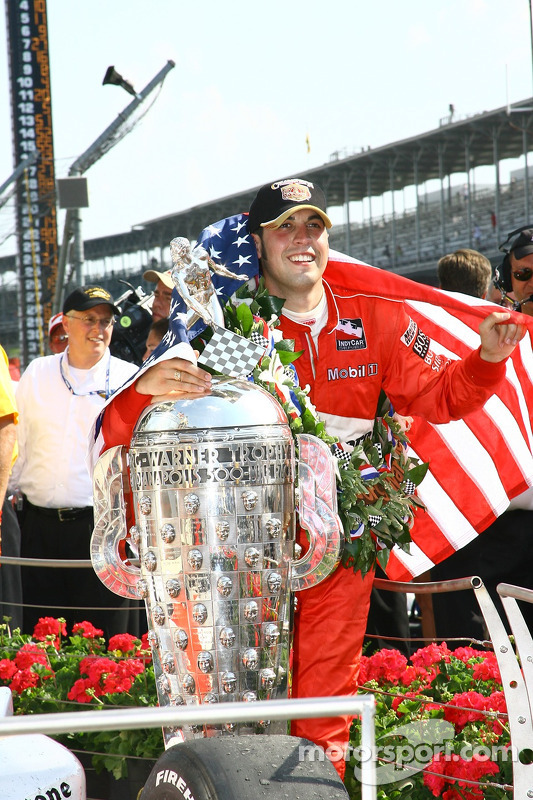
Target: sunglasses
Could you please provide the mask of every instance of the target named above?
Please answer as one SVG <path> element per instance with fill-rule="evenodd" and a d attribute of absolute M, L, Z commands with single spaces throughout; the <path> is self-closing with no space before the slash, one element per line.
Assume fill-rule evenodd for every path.
<path fill-rule="evenodd" d="M 533 274 L 533 269 L 529 268 L 523 268 L 518 270 L 513 271 L 513 275 L 518 281 L 525 282 L 531 278 Z"/>

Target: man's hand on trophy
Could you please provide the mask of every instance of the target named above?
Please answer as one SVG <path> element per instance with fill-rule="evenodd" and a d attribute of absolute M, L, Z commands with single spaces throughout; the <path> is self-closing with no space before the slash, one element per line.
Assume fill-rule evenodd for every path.
<path fill-rule="evenodd" d="M 136 390 L 141 394 L 152 395 L 153 402 L 159 402 L 165 398 L 182 396 L 187 393 L 196 396 L 209 392 L 211 388 L 211 375 L 186 359 L 178 358 L 172 358 L 160 362 L 149 368 L 136 382 Z"/>

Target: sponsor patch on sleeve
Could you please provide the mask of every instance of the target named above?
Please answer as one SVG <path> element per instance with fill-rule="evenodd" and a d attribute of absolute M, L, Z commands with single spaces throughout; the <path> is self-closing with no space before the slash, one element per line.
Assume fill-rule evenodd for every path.
<path fill-rule="evenodd" d="M 423 359 L 427 361 L 429 356 L 433 357 L 433 354 L 430 350 L 430 338 L 420 330 L 416 322 L 410 318 L 408 326 L 404 333 L 401 337 L 401 341 L 408 347 L 412 346 L 413 352 Z"/>
<path fill-rule="evenodd" d="M 428 336 L 422 332 L 423 331 L 418 330 L 413 346 L 413 351 L 422 358 L 425 359 L 428 353 L 430 345 L 430 340 Z"/>
<path fill-rule="evenodd" d="M 410 346 L 414 339 L 418 329 L 418 327 L 414 320 L 410 318 L 408 327 L 404 333 L 401 337 L 401 341 L 408 347 Z"/>

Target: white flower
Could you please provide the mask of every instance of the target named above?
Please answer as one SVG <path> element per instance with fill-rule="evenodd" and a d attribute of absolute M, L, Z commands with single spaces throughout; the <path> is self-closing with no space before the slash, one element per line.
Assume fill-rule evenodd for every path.
<path fill-rule="evenodd" d="M 267 384 L 274 383 L 277 394 L 282 403 L 287 403 L 289 406 L 289 413 L 293 416 L 298 416 L 298 412 L 292 401 L 290 393 L 290 389 L 293 383 L 287 376 L 277 351 L 273 350 L 269 359 L 263 359 L 262 365 L 267 366 L 259 373 L 258 380 Z"/>

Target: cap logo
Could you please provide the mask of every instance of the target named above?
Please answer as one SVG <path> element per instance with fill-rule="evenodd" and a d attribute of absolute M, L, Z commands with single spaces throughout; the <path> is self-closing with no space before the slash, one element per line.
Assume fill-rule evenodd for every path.
<path fill-rule="evenodd" d="M 100 287 L 89 287 L 83 290 L 84 294 L 91 298 L 100 298 L 106 301 L 106 302 L 111 300 L 111 295 L 104 289 Z"/>
<path fill-rule="evenodd" d="M 311 199 L 311 192 L 307 185 L 292 183 L 291 184 L 281 187 L 282 198 L 284 201 L 301 202 Z"/>

